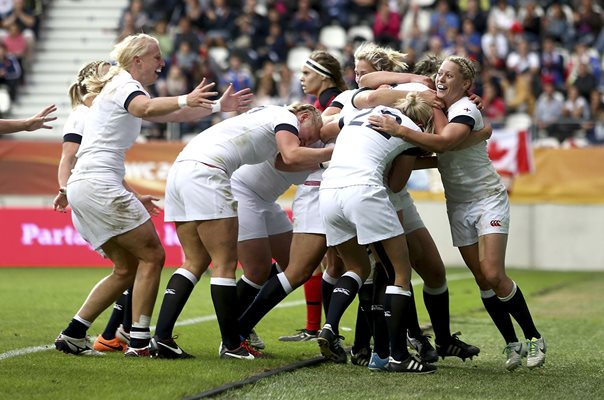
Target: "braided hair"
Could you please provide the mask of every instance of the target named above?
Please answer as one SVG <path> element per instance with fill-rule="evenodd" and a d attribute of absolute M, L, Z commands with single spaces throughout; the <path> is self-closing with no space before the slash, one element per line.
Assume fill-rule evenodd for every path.
<path fill-rule="evenodd" d="M 93 77 L 99 77 L 103 75 L 103 68 L 111 64 L 105 61 L 98 60 L 89 63 L 82 67 L 79 72 L 76 81 L 71 84 L 68 90 L 72 108 L 74 108 L 81 104 L 83 104 L 85 99 L 90 96 L 98 94 L 98 92 L 91 91 L 87 85 L 87 80 Z"/>

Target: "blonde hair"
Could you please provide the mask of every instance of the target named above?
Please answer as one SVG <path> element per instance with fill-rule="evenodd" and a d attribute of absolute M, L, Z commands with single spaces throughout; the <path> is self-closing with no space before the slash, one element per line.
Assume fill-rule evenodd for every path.
<path fill-rule="evenodd" d="M 326 69 L 327 69 L 331 76 L 330 78 L 339 90 L 343 91 L 348 90 L 345 81 L 344 81 L 340 63 L 334 56 L 327 52 L 322 50 L 317 50 L 312 52 L 309 56 L 309 58 L 319 64 Z"/>
<path fill-rule="evenodd" d="M 420 59 L 414 66 L 413 73 L 417 75 L 432 77 L 433 81 L 439 68 L 442 63 L 442 59 L 434 54 L 428 54 Z"/>
<path fill-rule="evenodd" d="M 432 124 L 433 110 L 431 104 L 426 100 L 420 96 L 419 92 L 410 92 L 402 99 L 397 101 L 393 106 L 399 110 L 417 124 L 421 126 L 423 131 L 432 131 Z"/>
<path fill-rule="evenodd" d="M 359 61 L 363 60 L 367 62 L 377 71 L 383 71 L 402 72 L 406 71 L 408 66 L 405 61 L 407 54 L 396 51 L 390 48 L 379 46 L 371 42 L 364 42 L 359 45 L 354 54 L 355 61 Z"/>
<path fill-rule="evenodd" d="M 458 65 L 462 76 L 464 80 L 469 80 L 473 83 L 478 71 L 478 66 L 471 60 L 465 57 L 459 56 L 453 56 L 455 55 L 446 57 L 444 61 L 450 61 Z"/>
<path fill-rule="evenodd" d="M 159 43 L 157 39 L 147 34 L 141 33 L 128 36 L 115 45 L 110 55 L 111 60 L 116 60 L 117 64 L 111 67 L 107 74 L 101 77 L 88 79 L 88 89 L 100 92 L 105 85 L 115 76 L 123 70 L 129 71 L 133 63 L 134 57 L 143 57 L 149 50 L 149 43 L 156 43 L 159 47 Z"/>
<path fill-rule="evenodd" d="M 110 65 L 108 62 L 100 60 L 88 63 L 79 70 L 78 75 L 75 82 L 70 85 L 68 92 L 72 108 L 84 103 L 85 99 L 98 93 L 89 89 L 88 84 L 88 80 L 91 78 L 98 78 L 103 76 L 103 67 Z"/>
<path fill-rule="evenodd" d="M 293 103 L 287 107 L 288 111 L 292 112 L 296 116 L 303 113 L 309 113 L 312 119 L 314 124 L 321 126 L 322 122 L 321 113 L 313 105 L 304 103 Z"/>

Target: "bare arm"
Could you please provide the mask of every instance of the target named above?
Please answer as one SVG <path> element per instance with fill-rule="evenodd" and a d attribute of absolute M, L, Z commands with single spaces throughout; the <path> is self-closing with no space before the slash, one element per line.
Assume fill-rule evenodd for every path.
<path fill-rule="evenodd" d="M 353 97 L 353 105 L 358 109 L 375 107 L 379 105 L 391 106 L 399 100 L 405 98 L 409 91 L 390 89 L 392 88 L 382 88 L 374 90 L 367 90 L 360 92 Z M 442 100 L 437 99 L 435 90 L 426 90 L 418 94 L 435 107 L 442 107 Z"/>
<path fill-rule="evenodd" d="M 432 79 L 425 76 L 408 73 L 401 73 L 386 71 L 378 71 L 364 74 L 359 80 L 359 87 L 367 87 L 375 89 L 382 85 L 387 85 L 394 84 L 415 82 L 424 84 L 430 88 L 434 88 L 434 83 Z"/>
<path fill-rule="evenodd" d="M 336 138 L 340 131 L 339 120 L 334 120 L 322 126 L 320 134 L 321 140 L 325 143 L 335 141 Z"/>
<path fill-rule="evenodd" d="M 147 119 L 156 122 L 180 122 L 185 121 L 183 115 L 190 115 L 190 111 L 185 108 L 203 108 L 204 115 L 210 115 L 213 102 L 210 98 L 217 95 L 217 92 L 210 92 L 209 89 L 213 87 L 215 83 L 206 84 L 205 77 L 201 83 L 186 96 L 186 107 L 181 109 L 179 102 L 179 96 L 150 98 L 143 96 L 138 96 L 134 97 L 128 106 L 128 112 L 137 117 Z"/>
<path fill-rule="evenodd" d="M 463 124 L 449 122 L 439 134 L 427 134 L 420 131 L 415 131 L 400 125 L 392 118 L 387 116 L 371 115 L 368 120 L 376 129 L 401 138 L 408 142 L 433 152 L 440 153 L 455 149 L 470 133 L 470 126 Z"/>
<path fill-rule="evenodd" d="M 414 167 L 415 170 L 426 169 L 437 168 L 437 166 L 438 160 L 436 156 L 430 156 L 426 157 L 418 157 L 415 162 Z"/>
<path fill-rule="evenodd" d="M 64 142 L 62 146 L 62 153 L 58 169 L 58 176 L 59 192 L 55 197 L 53 201 L 53 207 L 55 211 L 65 212 L 68 205 L 68 201 L 65 190 L 69 178 L 76 162 L 76 154 L 80 146 L 78 143 L 70 142 Z"/>
<path fill-rule="evenodd" d="M 472 131 L 464 141 L 459 145 L 452 150 L 461 150 L 470 147 L 487 140 L 491 137 L 492 133 L 492 127 L 490 123 L 487 123 L 484 128 L 478 131 Z"/>
<path fill-rule="evenodd" d="M 277 146 L 279 150 L 283 163 L 289 168 L 296 168 L 297 171 L 306 170 L 316 170 L 321 162 L 329 160 L 333 151 L 333 147 L 317 148 L 310 148 L 301 146 L 298 138 L 290 132 L 286 131 L 278 131 L 276 135 Z M 279 168 L 276 162 L 275 166 Z"/>
<path fill-rule="evenodd" d="M 26 119 L 0 119 L 0 134 L 7 134 L 22 131 L 33 131 L 39 129 L 52 129 L 52 126 L 45 124 L 48 122 L 56 120 L 56 116 L 49 115 L 57 110 L 56 105 L 50 105 L 42 109 L 38 114 Z"/>
<path fill-rule="evenodd" d="M 155 216 L 159 215 L 160 208 L 154 203 L 160 199 L 150 195 L 141 195 L 137 192 L 128 184 L 126 180 L 123 180 L 122 183 L 124 187 L 127 190 L 133 193 L 138 200 L 142 203 L 151 216 Z"/>
<path fill-rule="evenodd" d="M 407 183 L 412 171 L 413 171 L 416 158 L 416 156 L 400 154 L 393 160 L 388 176 L 388 185 L 391 190 L 396 193 L 400 191 L 404 188 Z"/>

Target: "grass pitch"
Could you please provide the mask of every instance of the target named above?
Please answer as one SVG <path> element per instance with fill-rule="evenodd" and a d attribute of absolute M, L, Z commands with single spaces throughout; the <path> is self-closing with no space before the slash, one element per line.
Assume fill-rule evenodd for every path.
<path fill-rule="evenodd" d="M 302 290 L 297 290 L 285 299 L 283 307 L 273 310 L 256 328 L 265 341 L 271 358 L 246 362 L 218 359 L 219 334 L 209 294 L 209 277 L 202 278 L 186 306 L 175 330 L 180 346 L 197 357 L 191 360 L 126 359 L 120 354 L 109 354 L 103 357 L 78 357 L 65 355 L 52 349 L 52 341 L 77 310 L 93 285 L 109 271 L 105 269 L 33 269 L 0 269 L 0 374 L 0 399 L 177 399 L 191 397 L 216 387 L 319 355 L 318 347 L 315 342 L 293 343 L 278 342 L 277 337 L 303 327 L 305 318 Z M 279 399 L 304 399 L 325 397 L 331 399 L 392 399 L 409 398 L 434 399 L 563 399 L 604 398 L 604 388 L 601 382 L 604 375 L 603 358 L 604 273 L 510 270 L 509 274 L 522 289 L 538 327 L 549 343 L 545 368 L 530 371 L 524 367 L 510 374 L 503 367 L 502 340 L 482 307 L 476 286 L 466 269 L 448 269 L 452 323 L 452 331 L 463 331 L 461 339 L 481 347 L 481 355 L 472 361 L 449 359 L 437 362 L 438 370 L 434 375 L 420 376 L 370 372 L 363 367 L 325 363 L 280 374 L 223 394 L 218 398 Z M 352 345 L 354 321 L 356 310 L 355 304 L 344 317 L 341 324 L 346 346 Z M 92 336 L 101 333 L 108 316 L 107 311 L 94 323 L 89 332 Z M 421 323 L 429 322 L 422 301 L 418 298 Z M 165 270 L 160 288 L 164 288 L 173 270 Z M 156 319 L 161 299 L 160 295 L 154 315 Z"/>

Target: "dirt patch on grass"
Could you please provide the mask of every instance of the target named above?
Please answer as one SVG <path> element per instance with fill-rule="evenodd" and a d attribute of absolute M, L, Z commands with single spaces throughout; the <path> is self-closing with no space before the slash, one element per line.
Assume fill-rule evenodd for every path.
<path fill-rule="evenodd" d="M 600 318 L 604 313 L 604 274 L 595 274 L 587 280 L 576 282 L 572 282 L 568 285 L 564 285 L 554 290 L 550 290 L 532 298 L 528 301 L 530 309 L 541 314 L 549 314 L 558 318 L 575 317 L 579 314 L 583 317 L 596 317 Z"/>

